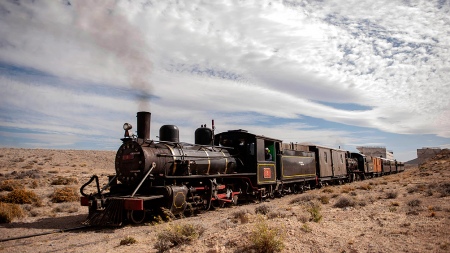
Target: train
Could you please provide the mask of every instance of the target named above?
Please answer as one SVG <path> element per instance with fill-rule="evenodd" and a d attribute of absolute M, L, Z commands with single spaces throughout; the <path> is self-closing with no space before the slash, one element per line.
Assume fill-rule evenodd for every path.
<path fill-rule="evenodd" d="M 150 140 L 151 112 L 137 112 L 137 131 L 134 135 L 131 123 L 124 123 L 123 128 L 125 133 L 115 158 L 115 174 L 108 176 L 108 183 L 101 188 L 97 174 L 80 187 L 80 201 L 82 206 L 87 206 L 89 211 L 85 224 L 101 226 L 120 226 L 126 223 L 140 224 L 159 213 L 176 217 L 192 215 L 197 211 L 208 210 L 250 200 L 261 201 L 331 184 L 340 184 L 404 171 L 404 164 L 398 161 L 317 145 L 300 145 L 296 143 L 284 143 L 279 139 L 254 134 L 242 129 L 232 130 L 216 134 L 213 120 L 211 128 L 204 125 L 195 130 L 195 140 L 193 144 L 179 141 L 179 128 L 174 125 L 162 125 L 159 130 L 159 140 Z"/>

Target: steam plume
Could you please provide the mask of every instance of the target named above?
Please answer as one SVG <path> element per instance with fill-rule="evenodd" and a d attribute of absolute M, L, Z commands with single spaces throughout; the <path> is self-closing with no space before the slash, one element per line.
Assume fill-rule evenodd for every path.
<path fill-rule="evenodd" d="M 77 14 L 75 22 L 77 27 L 91 36 L 98 45 L 116 55 L 127 72 L 129 81 L 132 88 L 137 90 L 135 97 L 138 102 L 138 107 L 140 111 L 150 111 L 150 101 L 152 88 L 149 79 L 151 73 L 152 65 L 146 54 L 149 50 L 138 28 L 130 23 L 128 19 L 121 13 L 122 10 L 116 6 L 115 1 L 100 0 L 90 1 L 74 2 Z"/>

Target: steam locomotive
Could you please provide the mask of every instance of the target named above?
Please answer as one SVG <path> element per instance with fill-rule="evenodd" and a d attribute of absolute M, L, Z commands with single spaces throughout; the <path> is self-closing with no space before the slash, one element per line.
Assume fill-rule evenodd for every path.
<path fill-rule="evenodd" d="M 253 134 L 241 129 L 214 134 L 214 120 L 211 129 L 203 125 L 195 131 L 195 144 L 179 142 L 179 128 L 174 125 L 163 125 L 159 130 L 159 141 L 150 140 L 150 122 L 151 114 L 147 112 L 137 112 L 137 136 L 131 133 L 132 126 L 128 123 L 124 124 L 125 135 L 115 157 L 115 175 L 109 176 L 107 184 L 100 190 L 99 178 L 95 175 L 81 187 L 81 205 L 89 207 L 89 214 L 86 223 L 92 225 L 106 225 L 119 226 L 126 222 L 138 224 L 144 222 L 148 217 L 164 211 L 173 216 L 182 216 L 191 214 L 198 210 L 204 210 L 236 204 L 238 200 L 247 199 L 262 200 L 299 192 L 326 184 L 341 183 L 397 172 L 404 171 L 403 163 L 346 151 L 314 145 L 300 145 L 292 143 L 284 143 L 278 139 Z M 96 192 L 87 194 L 87 187 L 95 181 Z"/>

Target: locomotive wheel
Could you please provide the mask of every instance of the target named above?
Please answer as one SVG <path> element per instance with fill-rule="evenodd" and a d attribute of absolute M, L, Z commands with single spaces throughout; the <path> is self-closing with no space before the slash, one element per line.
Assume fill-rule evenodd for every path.
<path fill-rule="evenodd" d="M 141 224 L 145 219 L 145 211 L 143 210 L 129 210 L 127 213 L 127 218 L 134 224 Z"/>
<path fill-rule="evenodd" d="M 224 202 L 220 201 L 216 199 L 216 200 L 211 201 L 211 209 L 213 210 L 217 209 L 224 206 L 223 205 Z"/>

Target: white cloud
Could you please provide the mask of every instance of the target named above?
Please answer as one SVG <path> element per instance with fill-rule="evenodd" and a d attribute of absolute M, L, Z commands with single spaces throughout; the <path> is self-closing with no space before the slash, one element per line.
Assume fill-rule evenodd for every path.
<path fill-rule="evenodd" d="M 11 70 L 4 68 L 0 83 L 3 127 L 24 127 L 31 122 L 37 129 L 44 129 L 49 119 L 56 132 L 82 133 L 79 129 L 105 127 L 115 133 L 107 118 L 114 114 L 112 121 L 118 124 L 118 115 L 131 114 L 138 110 L 152 110 L 156 124 L 173 119 L 182 120 L 191 130 L 198 121 L 205 121 L 209 114 L 222 116 L 237 113 L 235 122 L 247 125 L 241 115 L 248 115 L 249 122 L 268 120 L 272 117 L 293 120 L 306 116 L 354 126 L 373 128 L 392 133 L 433 134 L 450 139 L 449 105 L 450 83 L 450 42 L 448 38 L 450 21 L 447 16 L 450 7 L 438 1 L 341 1 L 227 1 L 101 1 L 82 2 L 72 1 L 70 6 L 58 1 L 38 2 L 33 1 L 5 2 L 0 4 L 0 64 L 43 72 L 27 74 L 26 80 L 6 74 Z M 326 141 L 316 136 L 333 136 L 329 129 L 301 129 L 288 134 Z M 29 110 L 46 119 L 31 116 L 25 121 L 6 116 L 10 110 Z M 344 140 L 354 142 L 349 132 L 334 131 L 334 136 L 345 135 Z M 55 77 L 61 84 L 47 83 L 42 73 Z M 286 132 L 285 125 L 274 131 L 278 133 Z M 360 106 L 366 110 L 351 109 L 351 104 Z M 103 115 L 93 120 L 94 110 Z M 232 129 L 233 116 L 226 119 Z M 92 131 L 92 136 L 100 133 L 101 129 Z M 37 81 L 29 81 L 35 74 Z M 347 109 L 338 109 L 340 103 Z"/>

